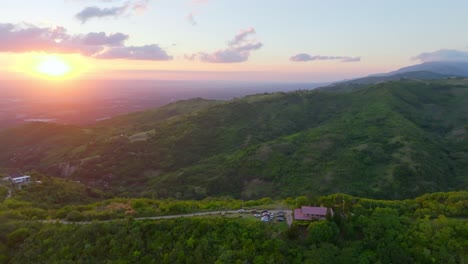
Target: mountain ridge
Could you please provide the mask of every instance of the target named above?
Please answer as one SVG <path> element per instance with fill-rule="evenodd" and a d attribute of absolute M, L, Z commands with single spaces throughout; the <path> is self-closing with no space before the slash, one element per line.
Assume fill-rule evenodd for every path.
<path fill-rule="evenodd" d="M 467 83 L 463 78 L 431 81 L 402 80 L 361 86 L 357 90 L 344 93 L 324 90 L 254 95 L 225 102 L 205 101 L 201 99 L 189 100 L 151 111 L 127 115 L 86 127 L 59 126 L 48 124 L 34 124 L 0 132 L 0 142 L 5 149 L 0 156 L 0 167 L 19 167 L 25 170 L 36 170 L 59 176 L 66 166 L 71 178 L 124 195 L 153 197 L 198 198 L 224 195 L 249 198 L 268 196 L 284 196 L 310 193 L 321 195 L 339 191 L 368 197 L 387 198 L 411 197 L 430 191 L 450 190 L 466 185 L 466 155 Z"/>
<path fill-rule="evenodd" d="M 451 61 L 435 61 L 433 62 L 426 62 L 419 64 L 404 67 L 397 70 L 386 73 L 371 74 L 369 76 L 342 81 L 318 88 L 322 90 L 324 89 L 345 91 L 346 90 L 354 90 L 353 85 L 368 84 L 374 84 L 384 82 L 404 79 L 421 80 L 433 80 L 453 78 L 461 78 L 468 77 L 468 62 L 459 61 L 455 62 Z M 347 85 L 349 87 L 342 87 Z"/>

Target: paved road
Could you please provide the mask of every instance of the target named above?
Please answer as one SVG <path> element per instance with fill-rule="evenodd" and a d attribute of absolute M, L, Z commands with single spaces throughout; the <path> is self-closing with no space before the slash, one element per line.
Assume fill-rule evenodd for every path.
<path fill-rule="evenodd" d="M 189 217 L 205 216 L 212 215 L 221 215 L 232 214 L 236 214 L 239 212 L 232 210 L 224 210 L 226 211 L 221 211 L 203 212 L 186 214 L 172 215 L 160 216 L 148 217 L 144 217 L 134 218 L 134 220 L 154 220 L 169 219 Z M 38 222 L 45 223 L 51 223 L 74 224 L 91 224 L 97 222 L 101 222 L 122 221 L 127 219 L 111 219 L 113 220 L 90 221 L 76 222 L 72 222 L 64 220 L 42 220 Z M 291 226 L 293 221 L 292 216 L 292 210 L 273 210 L 268 212 L 276 213 L 280 211 L 285 212 L 286 216 L 286 220 L 289 227 Z"/>

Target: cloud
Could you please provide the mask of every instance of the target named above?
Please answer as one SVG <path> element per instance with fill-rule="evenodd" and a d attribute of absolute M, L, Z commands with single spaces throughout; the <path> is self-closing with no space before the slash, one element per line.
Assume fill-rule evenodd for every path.
<path fill-rule="evenodd" d="M 29 24 L 0 24 L 0 52 L 10 52 L 14 53 L 33 52 L 66 53 L 72 53 L 100 59 L 113 59 L 117 58 L 121 59 L 142 60 L 172 60 L 171 56 L 156 44 L 141 46 L 125 46 L 124 43 L 130 37 L 122 33 L 115 33 L 109 34 L 102 32 L 93 32 L 85 34 L 70 35 L 64 27 L 39 27 Z"/>
<path fill-rule="evenodd" d="M 24 52 L 36 50 L 45 50 L 57 46 L 56 40 L 62 39 L 67 36 L 65 29 L 60 27 L 52 28 L 40 28 L 28 25 L 23 27 L 12 24 L 0 24 L 0 51 L 15 52 Z"/>
<path fill-rule="evenodd" d="M 193 9 L 192 10 L 186 17 L 186 21 L 190 23 L 190 24 L 194 26 L 197 25 L 197 21 L 195 19 L 195 14 L 197 14 L 198 16 L 199 10 L 201 7 L 207 4 L 208 4 L 209 0 L 191 0 L 190 2 L 192 6 Z"/>
<path fill-rule="evenodd" d="M 102 32 L 96 33 L 97 32 L 93 32 L 81 36 L 78 38 L 82 39 L 80 41 L 84 44 L 89 45 L 93 45 L 97 46 L 101 45 L 118 46 L 123 45 L 123 42 L 127 40 L 129 36 L 122 33 L 116 33 L 108 35 L 106 33 Z"/>
<path fill-rule="evenodd" d="M 341 59 L 341 62 L 359 62 L 361 61 L 361 57 L 345 57 Z"/>
<path fill-rule="evenodd" d="M 414 60 L 418 60 L 422 62 L 446 61 L 459 62 L 464 62 L 468 61 L 468 52 L 464 51 L 449 49 L 443 49 L 436 51 L 432 52 L 428 52 L 422 53 L 412 58 Z"/>
<path fill-rule="evenodd" d="M 248 53 L 242 53 L 235 50 L 229 49 L 225 49 L 227 50 L 223 50 L 217 51 L 213 53 L 199 53 L 199 57 L 202 61 L 206 62 L 217 63 L 236 63 L 243 62 L 247 61 L 249 56 Z"/>
<path fill-rule="evenodd" d="M 245 40 L 248 35 L 254 34 L 256 33 L 254 28 L 250 28 L 242 30 L 234 37 L 234 39 L 228 43 L 231 45 L 237 45 Z"/>
<path fill-rule="evenodd" d="M 187 15 L 186 19 L 190 24 L 194 26 L 198 24 L 197 23 L 195 20 L 193 13 L 189 13 L 191 14 Z"/>
<path fill-rule="evenodd" d="M 185 57 L 192 60 L 197 57 L 202 61 L 212 63 L 237 63 L 244 62 L 248 60 L 250 56 L 252 51 L 258 50 L 263 47 L 262 43 L 257 41 L 249 40 L 247 36 L 253 35 L 256 33 L 254 28 L 247 28 L 249 29 L 241 30 L 234 38 L 234 39 L 228 42 L 228 47 L 225 49 L 219 50 L 211 53 L 201 52 L 197 54 L 187 55 Z"/>
<path fill-rule="evenodd" d="M 134 12 L 139 13 L 144 12 L 148 7 L 150 0 L 135 0 L 131 1 L 126 1 L 123 5 L 114 7 L 103 8 L 96 6 L 90 6 L 85 8 L 74 16 L 83 23 L 86 23 L 88 20 L 96 18 L 113 17 L 117 17 L 122 16 L 126 14 L 130 14 Z M 99 0 L 98 2 L 108 3 L 109 2 L 113 2 L 115 1 L 103 0 Z"/>
<path fill-rule="evenodd" d="M 123 46 L 117 47 L 111 47 L 107 49 L 103 52 L 95 56 L 96 58 L 105 59 L 119 59 L 142 60 L 153 60 L 164 61 L 171 60 L 174 58 L 168 55 L 162 48 L 155 44 L 150 45 L 140 46 L 131 46 L 127 47 Z"/>
<path fill-rule="evenodd" d="M 101 52 L 107 47 L 124 46 L 124 41 L 128 39 L 128 35 L 123 34 L 121 33 L 107 34 L 103 32 L 96 33 L 95 31 L 91 33 L 78 35 L 67 36 L 59 41 L 55 40 L 56 44 L 55 46 L 51 47 L 51 50 L 42 50 L 47 52 L 70 53 L 78 53 L 85 56 L 94 57 Z"/>
<path fill-rule="evenodd" d="M 95 6 L 89 7 L 87 7 L 81 11 L 82 12 L 77 13 L 75 17 L 83 23 L 85 23 L 90 19 L 95 18 L 110 17 L 114 17 L 122 15 L 127 9 L 128 7 L 129 6 L 125 5 L 120 7 L 104 8 L 100 8 Z"/>
<path fill-rule="evenodd" d="M 97 2 L 106 3 L 117 2 L 121 2 L 124 0 L 69 0 L 67 1 L 80 2 Z"/>
<path fill-rule="evenodd" d="M 184 57 L 186 60 L 192 61 L 196 60 L 197 56 L 197 54 L 185 54 Z"/>
<path fill-rule="evenodd" d="M 361 57 L 338 56 L 325 56 L 317 55 L 313 56 L 305 53 L 301 53 L 291 57 L 290 60 L 296 62 L 305 62 L 309 61 L 326 60 L 338 60 L 342 62 L 359 62 L 361 59 Z"/>
<path fill-rule="evenodd" d="M 136 12 L 137 13 L 141 13 L 145 12 L 148 8 L 150 0 L 141 0 L 137 1 L 133 1 L 130 6 L 132 10 Z"/>

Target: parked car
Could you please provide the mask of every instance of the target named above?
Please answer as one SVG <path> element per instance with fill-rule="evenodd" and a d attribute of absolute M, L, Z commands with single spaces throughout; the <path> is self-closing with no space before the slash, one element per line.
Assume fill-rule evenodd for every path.
<path fill-rule="evenodd" d="M 254 214 L 254 217 L 259 218 L 262 216 L 259 214 Z"/>
<path fill-rule="evenodd" d="M 243 209 L 240 209 L 236 211 L 239 213 L 243 213 L 247 212 Z"/>
<path fill-rule="evenodd" d="M 284 216 L 278 216 L 277 219 L 278 222 L 284 222 L 285 220 Z"/>

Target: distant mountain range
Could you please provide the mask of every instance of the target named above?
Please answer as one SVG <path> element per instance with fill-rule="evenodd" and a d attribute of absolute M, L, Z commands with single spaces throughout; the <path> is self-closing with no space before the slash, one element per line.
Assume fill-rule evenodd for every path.
<path fill-rule="evenodd" d="M 468 77 L 468 62 L 428 62 L 419 64 L 406 67 L 387 73 L 374 74 L 366 77 L 343 81 L 334 83 L 330 85 L 318 88 L 319 90 L 338 91 L 349 91 L 360 88 L 362 84 L 373 84 L 404 79 L 419 80 L 435 80 L 453 78 Z"/>
<path fill-rule="evenodd" d="M 385 74 L 380 76 L 386 76 L 406 73 L 411 72 L 416 72 L 421 71 L 430 72 L 438 74 L 445 75 L 464 77 L 468 77 L 468 62 L 448 62 L 441 61 L 437 62 L 427 62 L 402 68 L 398 70 Z"/>

